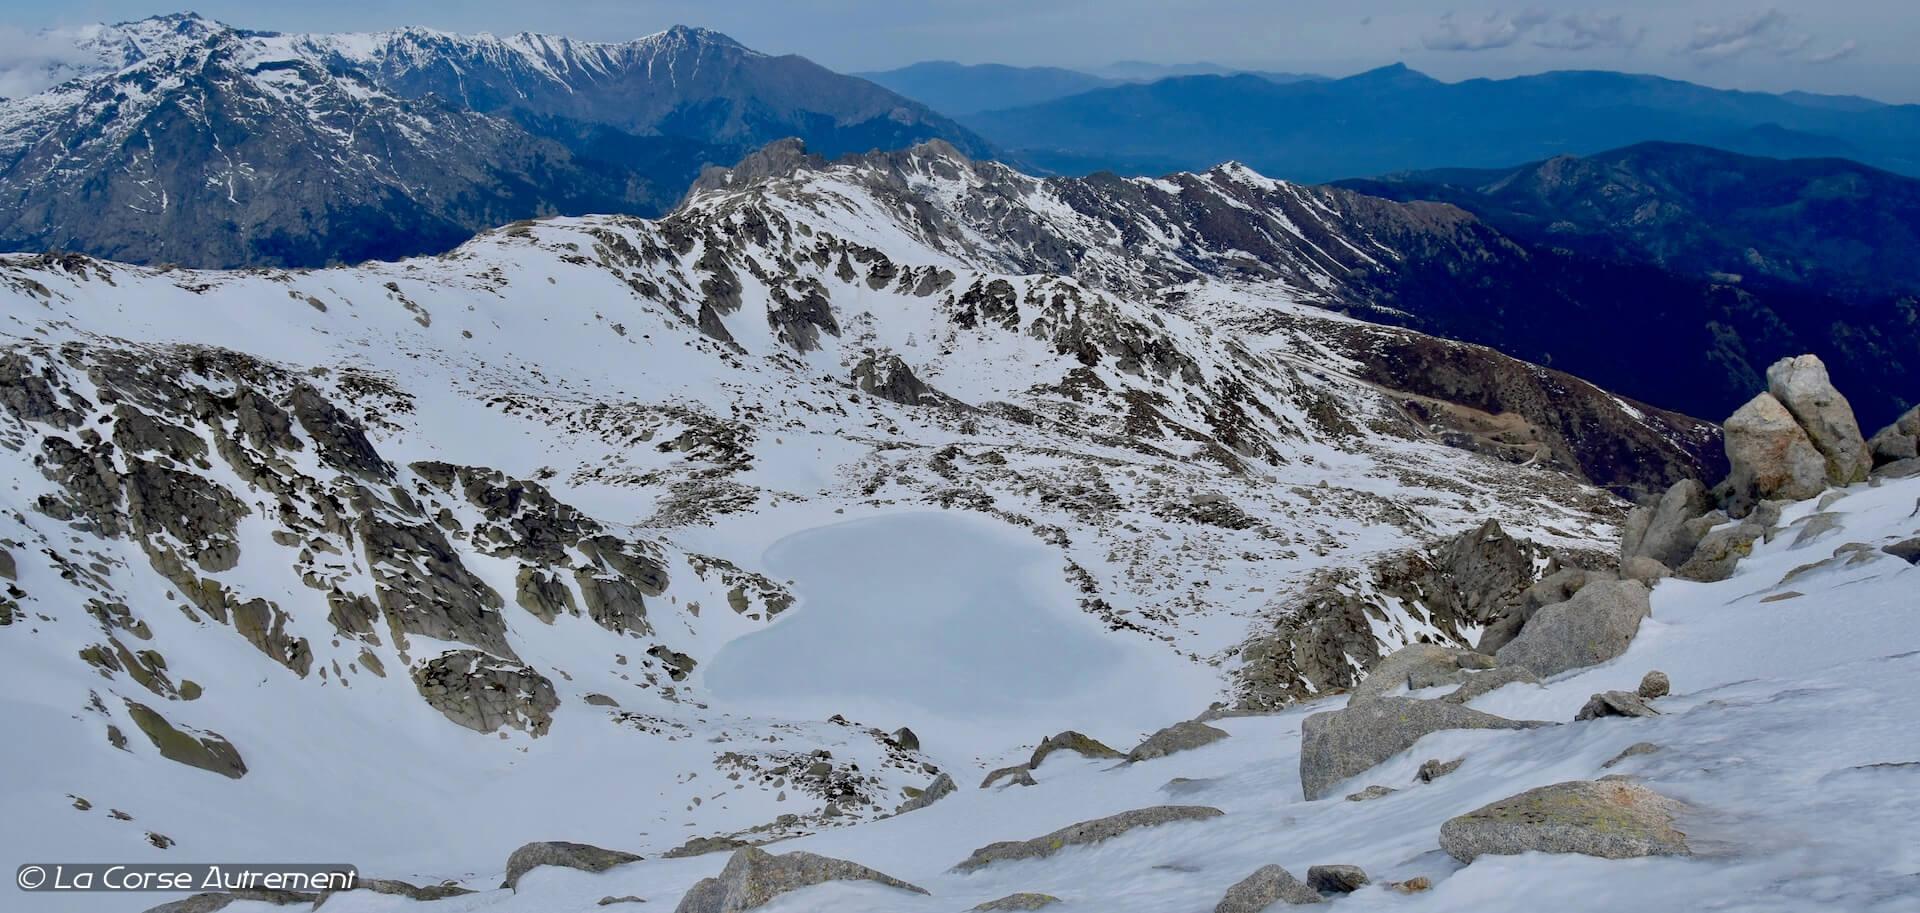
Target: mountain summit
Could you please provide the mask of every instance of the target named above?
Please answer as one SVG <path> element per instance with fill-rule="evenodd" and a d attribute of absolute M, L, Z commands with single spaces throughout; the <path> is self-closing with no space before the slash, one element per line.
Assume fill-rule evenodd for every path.
<path fill-rule="evenodd" d="M 795 135 L 832 154 L 902 146 L 937 137 L 976 155 L 988 151 L 984 141 L 924 106 L 860 79 L 834 73 L 799 57 L 763 55 L 711 30 L 678 26 L 631 42 L 602 43 L 526 33 L 503 37 L 406 28 L 381 33 L 297 35 L 249 31 L 184 14 L 46 34 L 69 47 L 66 68 L 41 75 L 60 82 L 35 94 L 0 103 L 0 247 L 17 250 L 71 249 L 129 261 L 214 267 L 323 265 L 447 250 L 478 230 L 531 216 L 596 212 L 657 215 L 672 206 L 704 165 L 725 164 L 774 139 Z"/>

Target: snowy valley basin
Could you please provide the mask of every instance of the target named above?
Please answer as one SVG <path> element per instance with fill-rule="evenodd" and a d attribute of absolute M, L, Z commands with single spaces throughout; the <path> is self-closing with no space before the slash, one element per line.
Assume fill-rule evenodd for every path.
<path fill-rule="evenodd" d="M 722 705 L 815 720 L 838 713 L 862 721 L 893 721 L 913 727 L 932 749 L 984 753 L 1005 749 L 1011 733 L 1033 736 L 1102 723 L 1124 730 L 1146 730 L 1203 709 L 1212 688 L 1205 676 L 1167 653 L 1109 636 L 1097 619 L 1077 609 L 1077 595 L 1062 574 L 1062 556 L 1024 530 L 981 515 L 915 510 L 845 521 L 794 532 L 767 548 L 762 564 L 775 578 L 790 581 L 800 600 L 778 623 L 725 644 L 704 671 L 705 689 Z"/>

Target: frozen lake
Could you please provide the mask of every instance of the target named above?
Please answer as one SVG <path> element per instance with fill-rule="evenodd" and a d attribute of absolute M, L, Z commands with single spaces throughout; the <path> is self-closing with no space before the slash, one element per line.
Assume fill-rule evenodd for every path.
<path fill-rule="evenodd" d="M 765 568 L 777 579 L 792 580 L 801 602 L 774 625 L 726 644 L 705 670 L 705 683 L 715 698 L 815 716 L 838 712 L 868 723 L 891 725 L 889 713 L 919 727 L 931 718 L 959 725 L 1022 722 L 1030 726 L 1089 727 L 1102 720 L 1145 731 L 1205 708 L 1206 694 L 1193 692 L 1196 670 L 1145 643 L 1121 638 L 1078 610 L 1077 595 L 1064 580 L 1064 557 L 1026 532 L 995 520 L 956 512 L 914 512 L 850 521 L 803 531 L 776 542 L 765 554 Z"/>

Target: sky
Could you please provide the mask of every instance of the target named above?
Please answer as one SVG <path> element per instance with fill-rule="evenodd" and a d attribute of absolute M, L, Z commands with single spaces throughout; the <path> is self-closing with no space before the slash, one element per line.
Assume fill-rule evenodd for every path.
<path fill-rule="evenodd" d="M 1398 61 L 1442 79 L 1513 76 L 1553 69 L 1607 69 L 1651 73 L 1727 88 L 1857 94 L 1894 102 L 1920 103 L 1920 8 L 1917 0 L 1621 0 L 1600 4 L 1547 2 L 1483 7 L 1405 0 L 877 0 L 567 0 L 553 5 L 501 0 L 427 0 L 405 3 L 292 3 L 281 0 L 192 0 L 194 11 L 232 25 L 284 31 L 361 31 L 419 24 L 453 31 L 546 32 L 600 40 L 627 40 L 679 23 L 713 28 L 768 53 L 797 53 L 840 71 L 879 70 L 930 59 L 1092 68 L 1124 59 L 1171 63 L 1207 61 L 1243 68 L 1345 75 Z M 45 27 L 129 20 L 174 10 L 138 0 L 0 0 L 0 65 L 34 54 L 34 33 Z"/>

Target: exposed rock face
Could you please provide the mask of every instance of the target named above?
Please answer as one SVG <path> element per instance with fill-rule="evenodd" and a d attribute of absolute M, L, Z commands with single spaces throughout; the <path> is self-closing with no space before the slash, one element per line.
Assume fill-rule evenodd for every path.
<path fill-rule="evenodd" d="M 1681 805 L 1631 781 L 1571 781 L 1533 789 L 1447 821 L 1440 830 L 1441 848 L 1465 864 L 1484 854 L 1516 854 L 1528 852 L 1577 853 L 1608 858 L 1692 855 L 1684 836 L 1674 827 Z"/>
<path fill-rule="evenodd" d="M 642 860 L 641 856 L 623 851 L 611 850 L 587 844 L 556 841 L 526 843 L 512 853 L 507 862 L 505 879 L 501 888 L 517 889 L 517 883 L 525 873 L 539 866 L 559 866 L 597 873 L 619 865 Z"/>
<path fill-rule="evenodd" d="M 1630 758 L 1654 753 L 1660 750 L 1660 746 L 1650 742 L 1639 742 L 1628 747 L 1602 765 L 1602 769 L 1610 769 L 1624 761 Z"/>
<path fill-rule="evenodd" d="M 1006 781 L 1005 786 L 1037 786 L 1037 782 L 1033 777 L 1029 768 L 1023 765 L 1014 765 L 997 769 L 989 774 L 982 782 L 981 788 L 987 788 L 1004 779 Z"/>
<path fill-rule="evenodd" d="M 1423 763 L 1416 773 L 1415 778 L 1416 782 L 1430 783 L 1436 779 L 1447 776 L 1456 771 L 1464 764 L 1466 758 L 1458 758 L 1451 761 L 1443 762 L 1438 759 L 1431 759 Z"/>
<path fill-rule="evenodd" d="M 551 681 L 535 669 L 472 650 L 450 651 L 413 669 L 414 684 L 428 703 L 456 723 L 486 734 L 508 725 L 537 737 L 546 733 L 551 724 L 551 714 L 560 705 Z"/>
<path fill-rule="evenodd" d="M 1214 909 L 1214 913 L 1261 913 L 1279 902 L 1290 904 L 1309 904 L 1324 903 L 1325 899 L 1313 888 L 1297 879 L 1281 866 L 1274 864 L 1262 867 L 1231 887 Z"/>
<path fill-rule="evenodd" d="M 951 776 L 943 772 L 932 781 L 919 796 L 912 797 L 898 808 L 897 813 L 903 814 L 926 807 L 956 791 L 957 787 Z"/>
<path fill-rule="evenodd" d="M 1669 677 L 1664 673 L 1658 670 L 1651 670 L 1644 676 L 1636 691 L 1639 697 L 1650 700 L 1666 696 L 1670 693 L 1671 685 Z"/>
<path fill-rule="evenodd" d="M 1345 796 L 1346 801 L 1356 802 L 1367 801 L 1380 798 L 1399 791 L 1393 788 L 1377 784 L 1369 786 L 1363 790 Z"/>
<path fill-rule="evenodd" d="M 1594 694 L 1576 715 L 1575 721 L 1585 721 L 1609 716 L 1632 717 L 1648 717 L 1660 714 L 1647 703 L 1645 698 L 1634 692 L 1613 690 Z"/>
<path fill-rule="evenodd" d="M 1463 705 L 1480 696 L 1510 684 L 1518 683 L 1539 684 L 1539 678 L 1527 669 L 1517 666 L 1498 666 L 1494 669 L 1469 675 L 1457 690 L 1442 696 L 1439 700 Z"/>
<path fill-rule="evenodd" d="M 1307 884 L 1315 890 L 1325 894 L 1348 894 L 1371 883 L 1371 879 L 1361 867 L 1350 865 L 1318 865 L 1308 868 Z"/>
<path fill-rule="evenodd" d="M 970 909 L 977 911 L 1026 911 L 1037 910 L 1060 902 L 1060 898 L 1041 893 L 1021 892 L 977 905 Z"/>
<path fill-rule="evenodd" d="M 1638 556 L 1626 559 L 1620 568 L 1622 578 L 1637 580 L 1651 587 L 1657 581 L 1672 576 L 1672 569 L 1661 562 L 1646 556 Z"/>
<path fill-rule="evenodd" d="M 1650 613 L 1649 594 L 1645 586 L 1636 580 L 1591 583 L 1568 601 L 1543 608 L 1528 622 L 1517 639 L 1499 650 L 1495 659 L 1502 665 L 1518 665 L 1543 679 L 1571 669 L 1594 665 L 1618 656 L 1628 648 L 1641 623 Z"/>
<path fill-rule="evenodd" d="M 1029 769 L 1038 768 L 1048 756 L 1057 751 L 1071 751 L 1092 759 L 1125 759 L 1125 754 L 1077 731 L 1068 730 L 1044 739 L 1034 752 L 1027 765 Z"/>
<path fill-rule="evenodd" d="M 1128 760 L 1134 762 L 1156 759 L 1178 752 L 1197 748 L 1228 737 L 1228 732 L 1194 721 L 1184 721 L 1158 731 L 1149 737 L 1127 755 Z"/>
<path fill-rule="evenodd" d="M 1916 406 L 1901 416 L 1893 423 L 1877 432 L 1868 444 L 1873 466 L 1878 467 L 1899 461 L 1920 458 L 1920 406 Z"/>
<path fill-rule="evenodd" d="M 701 880 L 688 890 L 675 909 L 677 913 L 737 913 L 762 906 L 780 895 L 811 885 L 840 880 L 872 881 L 891 887 L 924 895 L 927 890 L 849 861 L 798 851 L 775 856 L 757 848 L 744 848 L 735 852 L 718 876 Z"/>
<path fill-rule="evenodd" d="M 1803 500 L 1814 497 L 1826 489 L 1829 479 L 1826 459 L 1788 409 L 1770 393 L 1758 394 L 1724 423 L 1725 446 L 1731 472 L 1726 483 L 1736 499 L 1745 499 L 1747 503 L 1761 499 Z"/>
<path fill-rule="evenodd" d="M 993 862 L 1050 856 L 1068 846 L 1097 843 L 1110 839 L 1137 828 L 1155 826 L 1173 822 L 1203 820 L 1221 816 L 1223 812 L 1218 809 L 1200 806 L 1156 806 L 1077 823 L 1039 837 L 1023 841 L 1001 841 L 976 849 L 969 858 L 956 865 L 953 870 L 962 873 L 974 871 Z"/>
<path fill-rule="evenodd" d="M 1832 385 L 1825 365 L 1817 356 L 1808 354 L 1779 360 L 1768 368 L 1767 377 L 1769 391 L 1792 415 L 1806 431 L 1813 444 L 1825 458 L 1827 479 L 1831 484 L 1843 486 L 1865 480 L 1873 462 L 1850 404 Z"/>
<path fill-rule="evenodd" d="M 1621 557 L 1623 564 L 1636 557 L 1648 557 L 1670 568 L 1677 568 L 1690 557 L 1698 543 L 1698 536 L 1686 525 L 1688 521 L 1708 513 L 1714 507 L 1706 487 L 1698 480 L 1689 479 L 1674 483 L 1653 506 L 1635 508 L 1628 518 L 1623 534 Z"/>
<path fill-rule="evenodd" d="M 912 406 L 936 404 L 941 400 L 938 393 L 918 379 L 903 359 L 896 354 L 888 353 L 882 355 L 865 357 L 853 368 L 852 379 L 861 391 L 895 403 Z"/>
<path fill-rule="evenodd" d="M 199 733 L 183 731 L 175 727 L 156 711 L 143 704 L 126 701 L 127 712 L 165 758 L 238 780 L 247 773 L 247 767 L 237 749 L 223 737 L 215 733 Z"/>
<path fill-rule="evenodd" d="M 1321 798 L 1338 782 L 1367 770 L 1401 752 L 1429 733 L 1449 729 L 1523 729 L 1552 724 L 1543 722 L 1511 720 L 1452 703 L 1400 697 L 1382 697 L 1349 706 L 1341 710 L 1312 714 L 1303 722 L 1300 773 L 1304 797 L 1309 801 Z"/>
<path fill-rule="evenodd" d="M 1415 690 L 1436 685 L 1458 683 L 1467 675 L 1462 663 L 1475 664 L 1473 657 L 1484 657 L 1472 651 L 1432 644 L 1410 644 L 1382 659 L 1370 670 L 1368 676 L 1352 688 L 1349 705 L 1379 697 L 1396 688 L 1404 686 Z"/>

